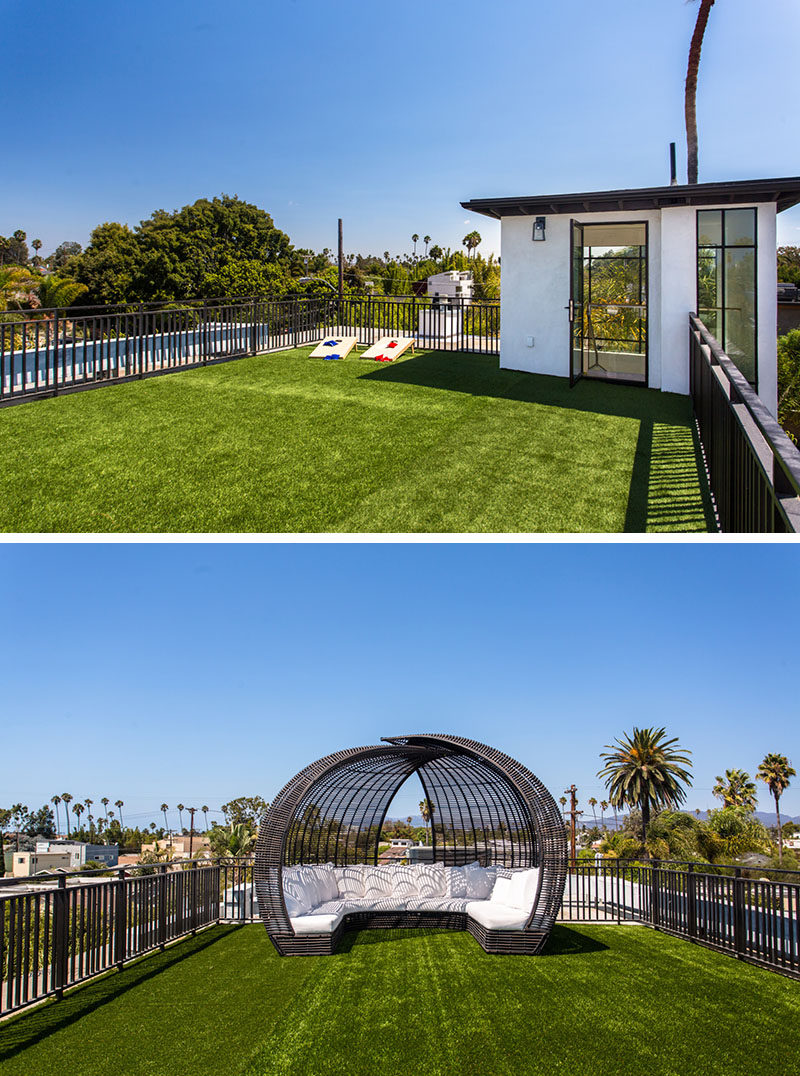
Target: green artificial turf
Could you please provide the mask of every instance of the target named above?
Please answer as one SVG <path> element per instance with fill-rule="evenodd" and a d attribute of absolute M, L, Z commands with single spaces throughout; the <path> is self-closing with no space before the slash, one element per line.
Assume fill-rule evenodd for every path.
<path fill-rule="evenodd" d="M 341 950 L 332 957 L 278 958 L 261 926 L 218 927 L 69 993 L 62 1002 L 49 1003 L 0 1025 L 0 1071 L 6 1076 L 105 1076 L 114 1071 L 130 1076 L 343 1076 L 551 1076 L 554 1072 L 582 1076 L 716 1076 L 787 1076 L 797 1072 L 800 1053 L 800 983 L 645 928 L 605 926 L 557 927 L 543 957 L 489 957 L 468 934 L 437 931 L 374 931 L 346 936 Z"/>
<path fill-rule="evenodd" d="M 522 532 L 708 530 L 712 521 L 695 443 L 689 398 L 642 389 L 583 381 L 572 391 L 564 379 L 500 370 L 495 357 L 421 351 L 386 368 L 355 357 L 337 363 L 310 359 L 306 348 L 30 403 L 0 411 L 0 530 L 23 532 L 204 532 Z"/>

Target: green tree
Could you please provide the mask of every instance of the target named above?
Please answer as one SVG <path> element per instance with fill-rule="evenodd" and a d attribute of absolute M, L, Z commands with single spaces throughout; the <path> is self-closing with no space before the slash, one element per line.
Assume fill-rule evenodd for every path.
<path fill-rule="evenodd" d="M 800 285 L 800 247 L 794 246 L 783 246 L 777 248 L 777 273 L 778 281 Z"/>
<path fill-rule="evenodd" d="M 424 255 L 426 259 L 428 255 L 428 246 L 431 241 L 431 236 L 426 234 L 423 238 L 425 245 L 425 250 Z"/>
<path fill-rule="evenodd" d="M 796 443 L 800 437 L 800 329 L 795 329 L 777 339 L 778 413 L 779 421 Z"/>
<path fill-rule="evenodd" d="M 71 259 L 81 254 L 82 250 L 81 244 L 71 241 L 67 241 L 61 243 L 47 260 L 51 270 L 56 271 L 63 269 L 67 266 Z"/>
<path fill-rule="evenodd" d="M 411 237 L 413 244 L 414 244 L 413 257 L 416 258 L 416 245 L 419 240 L 419 235 L 415 233 Z"/>
<path fill-rule="evenodd" d="M 160 806 L 160 810 L 163 814 L 165 823 L 165 832 L 169 833 L 169 827 L 167 817 L 167 812 L 169 808 L 168 804 L 164 802 Z"/>
<path fill-rule="evenodd" d="M 60 831 L 59 814 L 58 809 L 61 802 L 61 796 L 55 795 L 51 798 L 51 802 L 55 808 L 56 828 L 56 832 L 59 833 Z"/>
<path fill-rule="evenodd" d="M 32 241 L 31 245 L 35 252 L 33 259 L 33 265 L 38 266 L 41 261 L 39 255 L 39 251 L 42 246 L 42 241 L 37 238 Z"/>
<path fill-rule="evenodd" d="M 184 803 L 178 803 L 177 808 L 179 815 L 179 824 L 181 836 L 183 834 L 183 830 L 182 813 L 185 808 Z"/>
<path fill-rule="evenodd" d="M 68 265 L 71 277 L 87 286 L 86 301 L 90 304 L 113 304 L 129 302 L 142 298 L 137 291 L 142 255 L 136 234 L 126 225 L 113 222 L 107 222 L 96 227 L 91 234 L 90 242 L 85 251 L 71 260 Z"/>
<path fill-rule="evenodd" d="M 66 821 L 66 835 L 68 839 L 70 835 L 69 809 L 69 805 L 73 798 L 74 797 L 70 794 L 66 792 L 61 794 L 61 799 L 64 803 L 65 807 Z"/>
<path fill-rule="evenodd" d="M 422 817 L 426 832 L 426 843 L 430 845 L 430 824 L 434 810 L 433 804 L 431 804 L 427 799 L 419 802 L 420 813 Z"/>
<path fill-rule="evenodd" d="M 12 816 L 12 810 L 9 808 L 0 808 L 0 877 L 3 877 L 5 873 L 5 858 L 4 839 L 5 833 L 10 823 Z"/>
<path fill-rule="evenodd" d="M 787 757 L 776 753 L 768 753 L 758 767 L 756 777 L 766 783 L 774 799 L 778 834 L 778 857 L 781 864 L 783 857 L 783 837 L 781 825 L 779 804 L 781 796 L 791 783 L 790 779 L 797 774 Z"/>
<path fill-rule="evenodd" d="M 12 266 L 0 267 L 0 310 L 4 310 L 18 306 L 29 299 L 29 292 L 39 284 L 39 280 L 34 277 L 26 267 Z"/>
<path fill-rule="evenodd" d="M 685 799 L 684 785 L 691 785 L 691 777 L 687 768 L 691 768 L 690 753 L 676 748 L 678 741 L 674 738 L 667 741 L 665 728 L 649 728 L 641 729 L 634 727 L 631 737 L 625 734 L 622 739 L 616 739 L 613 745 L 606 745 L 605 752 L 599 755 L 606 765 L 598 773 L 598 777 L 605 779 L 610 801 L 616 806 L 627 805 L 641 810 L 643 842 L 647 840 L 647 829 L 652 808 L 677 808 Z"/>
<path fill-rule="evenodd" d="M 712 790 L 712 794 L 723 802 L 723 806 L 741 806 L 755 811 L 757 800 L 757 793 L 755 784 L 748 773 L 739 769 L 726 769 L 724 777 L 719 776 L 715 778 L 716 783 Z"/>
<path fill-rule="evenodd" d="M 740 806 L 728 806 L 710 811 L 703 827 L 711 837 L 705 849 L 707 858 L 714 862 L 729 862 L 749 852 L 766 852 L 769 846 L 769 838 L 765 827 L 756 819 L 748 808 Z"/>
<path fill-rule="evenodd" d="M 434 262 L 438 262 L 442 260 L 444 253 L 443 249 L 438 245 L 434 245 L 430 250 L 430 257 Z"/>
<path fill-rule="evenodd" d="M 464 237 L 461 244 L 466 247 L 468 252 L 468 256 L 472 254 L 473 251 L 477 250 L 478 245 L 482 242 L 482 238 L 476 230 L 473 230 Z"/>
<path fill-rule="evenodd" d="M 80 826 L 80 817 L 84 810 L 84 806 L 82 802 L 79 801 L 74 804 L 73 809 L 73 813 L 77 820 L 77 825 Z"/>
<path fill-rule="evenodd" d="M 204 831 L 207 832 L 208 830 L 208 814 L 209 808 L 207 805 L 203 805 L 201 810 L 204 815 Z"/>
<path fill-rule="evenodd" d="M 242 822 L 226 826 L 213 825 L 208 835 L 210 848 L 214 857 L 246 856 L 252 851 L 256 838 L 256 832 L 249 824 Z"/>
<path fill-rule="evenodd" d="M 106 828 L 108 825 L 108 805 L 110 801 L 108 796 L 103 796 L 100 801 L 103 806 L 104 810 L 104 824 Z"/>
<path fill-rule="evenodd" d="M 30 836 L 39 836 L 51 838 L 56 836 L 55 817 L 53 811 L 49 805 L 45 804 L 37 810 L 30 812 L 25 820 L 23 828 L 23 832 Z"/>
<path fill-rule="evenodd" d="M 122 807 L 124 806 L 124 802 L 119 798 L 115 803 L 115 805 L 119 811 L 119 818 L 120 826 L 122 829 L 123 825 Z"/>
<path fill-rule="evenodd" d="M 88 289 L 86 285 L 69 279 L 52 276 L 43 278 L 38 284 L 37 293 L 40 306 L 45 309 L 64 309 L 70 307 L 76 299 L 87 293 Z"/>
<path fill-rule="evenodd" d="M 262 818 L 269 809 L 269 803 L 259 796 L 242 796 L 223 804 L 221 808 L 228 824 L 233 825 L 244 823 L 254 828 L 258 827 Z"/>
<path fill-rule="evenodd" d="M 700 0 L 700 5 L 690 47 L 685 87 L 685 122 L 687 142 L 687 172 L 689 184 L 696 184 L 698 180 L 698 139 L 696 109 L 697 84 L 702 44 L 711 8 L 716 0 Z"/>
<path fill-rule="evenodd" d="M 591 808 L 593 813 L 594 822 L 595 828 L 597 825 L 596 807 L 599 801 L 594 797 L 590 797 L 587 802 Z"/>

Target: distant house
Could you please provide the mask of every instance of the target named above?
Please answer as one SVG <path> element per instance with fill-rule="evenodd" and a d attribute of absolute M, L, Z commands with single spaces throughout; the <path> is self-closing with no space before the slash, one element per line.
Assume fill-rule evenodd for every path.
<path fill-rule="evenodd" d="M 37 839 L 34 851 L 36 855 L 57 854 L 69 856 L 70 860 L 68 869 L 77 870 L 84 866 L 88 861 L 99 862 L 106 866 L 113 866 L 117 865 L 120 847 L 116 844 L 97 844 L 60 839 Z"/>
<path fill-rule="evenodd" d="M 201 853 L 210 855 L 210 843 L 208 837 L 195 833 L 192 839 L 187 835 L 175 835 L 148 843 L 142 843 L 142 852 L 166 852 L 171 859 L 182 859 Z"/>
<path fill-rule="evenodd" d="M 434 305 L 438 302 L 448 304 L 452 301 L 454 305 L 462 303 L 466 305 L 472 300 L 473 290 L 473 280 L 471 271 L 464 271 L 452 270 L 427 277 L 427 295 L 434 299 Z"/>

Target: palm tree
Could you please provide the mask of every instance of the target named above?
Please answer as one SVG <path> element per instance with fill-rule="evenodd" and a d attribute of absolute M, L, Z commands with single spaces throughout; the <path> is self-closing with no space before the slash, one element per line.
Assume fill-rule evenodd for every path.
<path fill-rule="evenodd" d="M 796 771 L 790 764 L 787 757 L 779 754 L 768 753 L 759 766 L 756 777 L 767 784 L 775 802 L 778 837 L 779 859 L 779 864 L 782 864 L 782 833 L 779 806 L 780 797 L 790 784 L 790 778 L 796 775 Z"/>
<path fill-rule="evenodd" d="M 419 807 L 422 818 L 426 828 L 426 843 L 430 843 L 430 829 L 429 824 L 434 811 L 433 805 L 427 800 L 420 801 Z"/>
<path fill-rule="evenodd" d="M 122 812 L 121 808 L 124 806 L 124 802 L 120 799 L 115 801 L 115 805 L 119 810 L 119 816 L 120 828 L 122 829 L 124 824 L 123 823 L 123 819 Z"/>
<path fill-rule="evenodd" d="M 700 6 L 691 42 L 685 86 L 685 122 L 687 142 L 687 182 L 695 185 L 698 181 L 698 140 L 696 110 L 696 93 L 701 50 L 705 31 L 711 8 L 716 0 L 700 0 Z"/>
<path fill-rule="evenodd" d="M 467 248 L 468 256 L 470 256 L 471 252 L 476 249 L 482 240 L 480 234 L 474 230 L 463 237 L 462 244 Z"/>
<path fill-rule="evenodd" d="M 601 829 L 605 829 L 604 816 L 604 812 L 609 808 L 609 802 L 605 800 L 600 802 L 601 812 Z"/>
<path fill-rule="evenodd" d="M 562 815 L 564 814 L 567 802 L 566 796 L 562 796 L 558 799 L 561 805 Z"/>
<path fill-rule="evenodd" d="M 31 245 L 36 253 L 33 260 L 35 265 L 39 265 L 40 259 L 38 253 L 42 246 L 42 241 L 37 238 L 32 241 Z"/>
<path fill-rule="evenodd" d="M 185 808 L 182 803 L 178 803 L 177 808 L 179 812 L 180 828 L 181 836 L 183 833 L 182 812 Z"/>
<path fill-rule="evenodd" d="M 416 245 L 419 240 L 419 235 L 415 233 L 411 236 L 414 247 L 413 256 L 416 260 Z"/>
<path fill-rule="evenodd" d="M 598 803 L 597 798 L 591 797 L 588 799 L 588 803 L 591 808 L 593 813 L 594 822 L 595 828 L 597 825 L 596 811 L 595 809 Z"/>
<path fill-rule="evenodd" d="M 77 298 L 86 293 L 89 289 L 86 285 L 70 280 L 51 276 L 43 279 L 39 282 L 37 290 L 41 307 L 47 309 L 62 309 L 71 306 Z"/>
<path fill-rule="evenodd" d="M 85 805 L 87 810 L 87 817 L 89 821 L 90 829 L 90 833 L 92 832 L 93 826 L 92 828 L 93 817 L 90 812 L 94 801 L 90 798 L 87 798 L 83 801 Z"/>
<path fill-rule="evenodd" d="M 108 826 L 108 810 L 109 798 L 104 796 L 100 801 L 104 808 L 104 825 L 106 829 Z"/>
<path fill-rule="evenodd" d="M 720 776 L 715 777 L 716 783 L 712 789 L 712 795 L 722 800 L 724 807 L 741 806 L 751 810 L 755 810 L 757 799 L 757 792 L 755 784 L 748 773 L 739 769 L 726 769 L 724 778 Z"/>
<path fill-rule="evenodd" d="M 209 809 L 208 805 L 204 805 L 201 809 L 204 815 L 205 823 L 205 832 L 209 831 L 208 830 L 208 823 L 207 816 Z"/>
<path fill-rule="evenodd" d="M 675 808 L 686 799 L 683 785 L 691 785 L 691 776 L 686 767 L 692 768 L 689 753 L 681 749 L 675 750 L 677 739 L 665 740 L 666 730 L 653 728 L 639 729 L 634 726 L 632 736 L 624 735 L 622 739 L 616 739 L 614 745 L 606 745 L 605 753 L 599 755 L 606 764 L 597 776 L 605 779 L 610 801 L 616 806 L 638 807 L 641 811 L 643 833 L 641 838 L 645 841 L 652 808 L 664 807 Z"/>
<path fill-rule="evenodd" d="M 55 807 L 56 815 L 56 829 L 57 833 L 60 832 L 59 810 L 58 809 L 61 802 L 61 797 L 55 794 L 51 799 L 51 801 Z"/>
<path fill-rule="evenodd" d="M 69 804 L 74 797 L 70 794 L 65 792 L 60 796 L 65 805 L 66 823 L 66 835 L 68 839 L 70 835 L 69 810 Z"/>
<path fill-rule="evenodd" d="M 76 817 L 78 821 L 78 828 L 80 828 L 80 816 L 84 810 L 84 805 L 79 801 L 75 803 L 73 808 L 73 812 Z"/>
<path fill-rule="evenodd" d="M 425 245 L 425 256 L 427 259 L 428 247 L 431 240 L 431 236 L 426 234 L 423 238 Z"/>
<path fill-rule="evenodd" d="M 40 282 L 31 275 L 29 270 L 23 267 L 12 265 L 0 267 L 0 309 L 6 309 L 12 304 L 20 302 L 27 297 L 27 293 Z"/>

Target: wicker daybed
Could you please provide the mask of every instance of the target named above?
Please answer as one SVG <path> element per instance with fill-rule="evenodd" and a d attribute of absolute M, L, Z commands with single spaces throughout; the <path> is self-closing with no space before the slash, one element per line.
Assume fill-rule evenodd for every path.
<path fill-rule="evenodd" d="M 332 954 L 344 930 L 363 928 L 437 927 L 469 931 L 487 952 L 536 954 L 543 948 L 561 904 L 567 869 L 567 847 L 563 820 L 553 797 L 535 776 L 517 761 L 481 743 L 455 736 L 428 734 L 387 738 L 381 744 L 337 752 L 310 765 L 290 781 L 276 797 L 261 825 L 256 848 L 254 879 L 259 913 L 280 955 Z M 378 863 L 380 836 L 388 808 L 401 785 L 414 774 L 418 775 L 430 814 L 432 862 L 387 867 Z"/>

